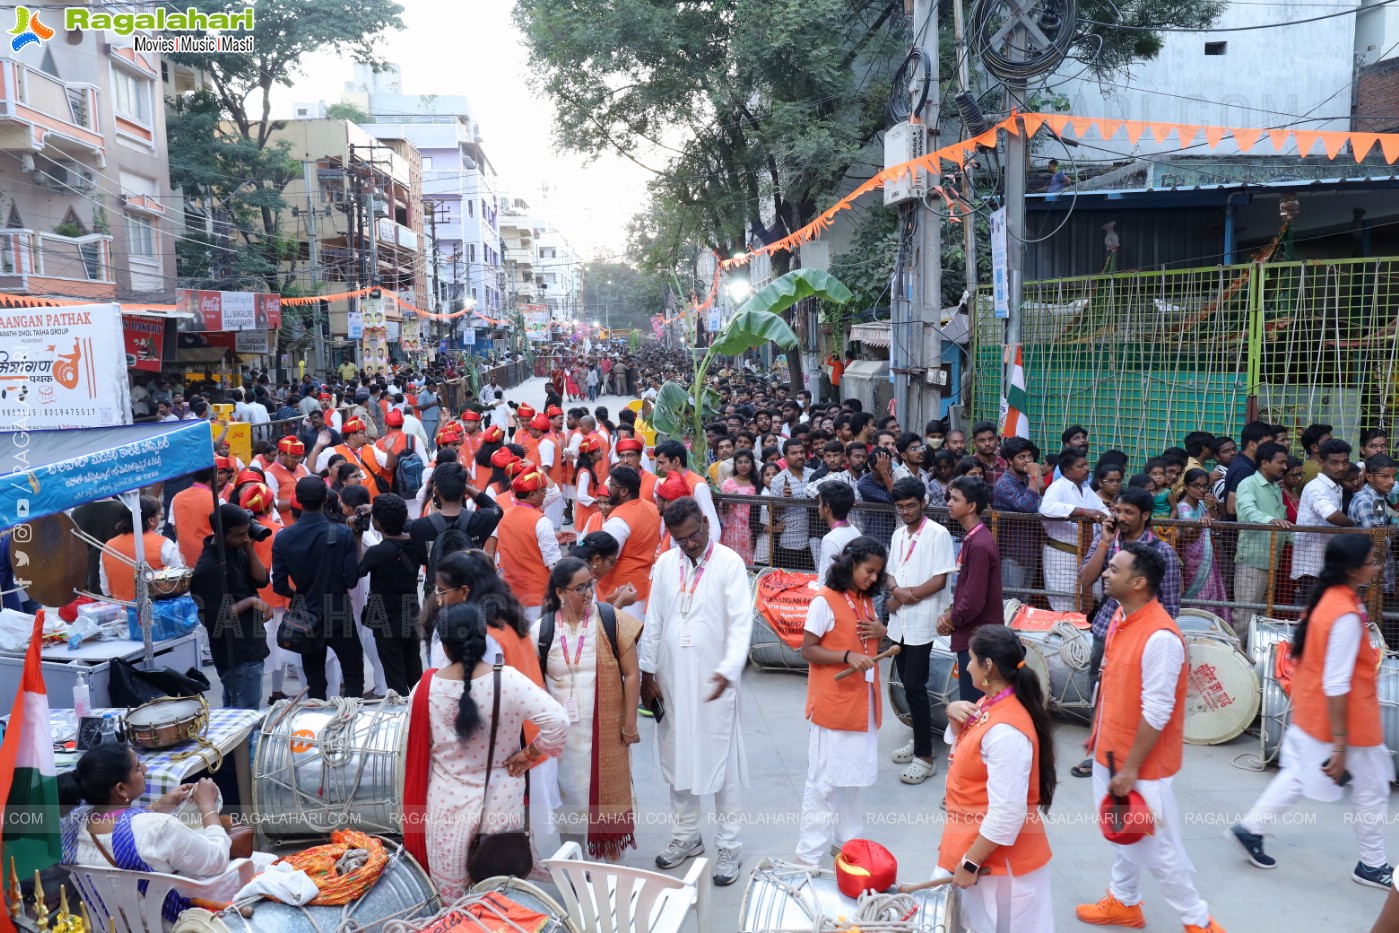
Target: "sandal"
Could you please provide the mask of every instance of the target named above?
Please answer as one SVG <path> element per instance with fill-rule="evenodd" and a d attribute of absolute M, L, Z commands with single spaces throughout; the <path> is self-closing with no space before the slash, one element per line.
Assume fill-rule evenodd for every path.
<path fill-rule="evenodd" d="M 929 777 L 936 773 L 936 762 L 926 762 L 916 757 L 900 775 L 901 782 L 912 785 L 921 784 Z"/>
<path fill-rule="evenodd" d="M 1093 759 L 1089 758 L 1071 768 L 1071 775 L 1075 777 L 1084 778 L 1091 777 L 1093 773 Z"/>

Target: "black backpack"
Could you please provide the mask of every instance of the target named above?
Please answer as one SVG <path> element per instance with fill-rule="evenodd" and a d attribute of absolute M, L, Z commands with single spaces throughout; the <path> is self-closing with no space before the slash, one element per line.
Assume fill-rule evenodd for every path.
<path fill-rule="evenodd" d="M 538 640 L 538 652 L 541 671 L 547 671 L 547 658 L 555 637 L 555 612 L 551 611 L 544 614 L 541 618 Z M 615 608 L 607 603 L 598 603 L 602 626 L 611 645 L 614 658 L 619 660 L 617 617 Z"/>
<path fill-rule="evenodd" d="M 435 584 L 437 566 L 440 559 L 456 552 L 471 550 L 476 546 L 469 535 L 466 528 L 470 520 L 470 513 L 464 510 L 455 517 L 449 519 L 436 512 L 429 514 L 428 519 L 436 534 L 428 544 L 428 557 L 425 587 L 430 590 Z M 465 519 L 459 526 L 458 521 Z"/>

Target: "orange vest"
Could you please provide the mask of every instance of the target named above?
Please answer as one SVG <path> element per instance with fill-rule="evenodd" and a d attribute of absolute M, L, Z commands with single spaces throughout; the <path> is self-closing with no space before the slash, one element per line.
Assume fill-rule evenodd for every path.
<path fill-rule="evenodd" d="M 605 483 L 610 473 L 610 461 L 612 445 L 604 434 L 600 431 L 595 431 L 589 436 L 597 439 L 601 446 L 596 455 L 596 464 L 599 474 L 599 480 Z"/>
<path fill-rule="evenodd" d="M 592 516 L 600 513 L 597 505 L 585 505 L 580 501 L 576 501 L 575 505 L 573 521 L 575 529 L 584 528 Z M 606 489 L 601 487 L 601 483 L 597 480 L 594 470 L 590 470 L 583 474 L 589 477 L 589 494 L 596 499 L 607 494 Z"/>
<path fill-rule="evenodd" d="M 655 502 L 655 489 L 658 479 L 654 473 L 641 469 L 639 473 L 641 480 L 640 498 L 646 501 Z"/>
<path fill-rule="evenodd" d="M 525 459 L 529 460 L 537 466 L 539 465 L 539 455 L 538 450 L 540 439 L 532 436 L 528 430 L 522 429 L 519 436 L 516 441 L 525 451 Z"/>
<path fill-rule="evenodd" d="M 1099 708 L 1093 743 L 1096 760 L 1107 767 L 1107 751 L 1113 751 L 1116 765 L 1125 763 L 1136 736 L 1142 714 L 1142 659 L 1148 639 L 1158 631 L 1167 631 L 1181 639 L 1179 628 L 1159 602 L 1154 599 L 1143 608 L 1128 616 L 1110 631 L 1102 664 Z M 1179 771 L 1182 761 L 1185 703 L 1188 657 L 1177 677 L 1173 714 L 1139 770 L 1139 779 L 1155 780 L 1173 775 Z"/>
<path fill-rule="evenodd" d="M 298 464 L 295 472 L 289 471 L 276 460 L 268 468 L 268 473 L 276 477 L 280 497 L 291 501 L 292 506 L 299 509 L 299 504 L 295 496 L 295 487 L 298 480 L 310 474 L 304 464 Z M 293 521 L 291 508 L 278 510 L 283 525 L 290 525 Z M 270 569 L 270 565 L 264 565 Z"/>
<path fill-rule="evenodd" d="M 348 462 L 358 464 L 366 475 L 363 484 L 368 491 L 371 504 L 380 492 L 379 486 L 374 480 L 374 476 L 389 477 L 386 469 L 380 467 L 373 453 L 363 458 L 356 450 L 351 448 L 346 444 L 335 445 L 333 450 L 345 457 Z"/>
<path fill-rule="evenodd" d="M 102 565 L 106 574 L 110 595 L 117 599 L 132 602 L 135 598 L 135 572 L 129 565 L 104 550 L 101 557 Z M 150 531 L 143 534 L 145 561 L 154 570 L 165 569 L 161 556 L 161 548 L 169 539 L 158 533 Z M 106 542 L 105 547 L 135 561 L 135 537 L 134 532 L 113 537 Z M 201 539 L 200 546 L 201 552 L 203 543 Z"/>
<path fill-rule="evenodd" d="M 835 675 L 847 667 L 842 664 L 813 664 L 809 668 L 805 715 L 814 725 L 828 729 L 851 732 L 867 732 L 869 722 L 871 687 L 862 674 L 854 674 L 839 681 L 835 681 Z M 819 646 L 839 653 L 843 652 L 877 654 L 878 649 L 874 642 L 862 642 L 857 635 L 858 614 L 846 595 L 823 586 L 818 595 L 831 607 L 835 621 L 834 627 L 821 638 Z M 875 666 L 873 686 L 874 719 L 876 730 L 882 722 L 878 666 Z M 861 597 L 855 604 L 862 607 L 866 618 L 873 619 L 875 615 L 872 603 L 867 597 Z"/>
<path fill-rule="evenodd" d="M 984 861 L 983 866 L 990 874 L 1020 876 L 1043 867 L 1050 861 L 1051 851 L 1039 809 L 1039 749 L 1036 731 L 1028 713 L 1013 694 L 984 709 L 985 718 L 957 742 L 947 776 L 946 791 L 947 822 L 944 827 L 939 848 L 938 866 L 954 872 L 976 839 L 988 809 L 988 769 L 981 752 L 981 744 L 988 730 L 998 723 L 1005 723 L 1025 735 L 1034 748 L 1029 779 L 1025 821 L 1014 843 L 999 847 Z"/>
<path fill-rule="evenodd" d="M 540 441 L 549 440 L 554 444 L 554 462 L 547 472 L 556 485 L 561 486 L 567 481 L 566 477 L 568 472 L 565 463 L 565 450 L 561 438 L 555 434 L 550 432 L 541 436 Z"/>
<path fill-rule="evenodd" d="M 502 576 L 514 594 L 527 609 L 541 606 L 548 587 L 549 568 L 545 566 L 536 531 L 537 523 L 544 517 L 541 511 L 531 506 L 517 503 L 515 507 L 508 509 L 497 526 L 496 535 L 499 542 L 497 552 Z"/>
<path fill-rule="evenodd" d="M 1349 612 L 1365 617 L 1358 596 L 1348 585 L 1329 587 L 1309 617 L 1306 640 L 1300 661 L 1295 667 L 1292 684 L 1292 723 L 1317 741 L 1329 743 L 1333 741 L 1327 698 L 1322 685 L 1330 632 L 1338 619 Z M 1351 680 L 1351 689 L 1347 696 L 1347 745 L 1354 747 L 1380 746 L 1385 743 L 1377 692 L 1377 678 L 1381 657 L 1372 644 L 1362 624 L 1361 643 Z"/>
<path fill-rule="evenodd" d="M 616 566 L 598 582 L 598 595 L 604 602 L 620 586 L 630 583 L 634 586 L 641 601 L 648 600 L 651 586 L 650 573 L 660 536 L 661 517 L 653 502 L 637 499 L 627 502 L 613 509 L 610 518 L 619 518 L 629 526 L 630 533 L 620 552 Z"/>
<path fill-rule="evenodd" d="M 276 593 L 271 586 L 270 577 L 270 571 L 272 564 L 272 549 L 275 538 L 284 527 L 266 521 L 265 525 L 273 532 L 261 541 L 254 541 L 254 549 L 269 575 L 269 582 L 267 586 L 258 590 L 259 596 L 273 609 L 286 609 L 290 604 L 290 599 Z"/>
<path fill-rule="evenodd" d="M 600 510 L 595 509 L 591 515 L 589 515 L 578 534 L 579 540 L 594 532 L 601 531 L 603 520 Z"/>
<path fill-rule="evenodd" d="M 179 549 L 185 566 L 194 567 L 203 549 L 205 539 L 212 534 L 210 516 L 214 508 L 214 500 L 210 487 L 201 483 L 197 483 L 176 494 L 171 500 L 170 515 L 176 529 Z"/>

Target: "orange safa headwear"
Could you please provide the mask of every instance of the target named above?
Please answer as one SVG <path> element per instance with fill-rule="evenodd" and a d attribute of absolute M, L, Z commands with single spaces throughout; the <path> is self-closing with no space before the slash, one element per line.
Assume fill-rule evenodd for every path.
<path fill-rule="evenodd" d="M 243 508 L 255 514 L 262 514 L 268 511 L 273 503 L 273 498 L 269 488 L 264 483 L 254 483 L 247 486 L 242 492 L 240 498 L 240 503 Z"/>
<path fill-rule="evenodd" d="M 538 470 L 538 467 L 532 462 L 526 459 L 521 459 L 517 458 L 505 466 L 504 471 L 508 478 L 513 479 L 523 473 L 532 470 Z"/>
<path fill-rule="evenodd" d="M 472 410 L 463 411 L 462 417 L 462 421 L 467 422 L 480 422 L 481 418 L 480 413 Z"/>
<path fill-rule="evenodd" d="M 619 454 L 623 452 L 632 451 L 640 452 L 644 450 L 644 445 L 643 441 L 633 438 L 624 438 L 617 441 L 616 449 Z"/>
<path fill-rule="evenodd" d="M 279 452 L 288 454 L 299 457 L 305 455 L 305 447 L 303 442 L 296 437 L 289 435 L 281 439 L 278 443 L 277 448 Z"/>
<path fill-rule="evenodd" d="M 520 459 L 515 453 L 507 448 L 503 447 L 493 453 L 491 457 L 491 463 L 493 467 L 505 469 L 509 467 L 512 463 L 518 462 Z"/>
<path fill-rule="evenodd" d="M 579 444 L 578 452 L 581 454 L 593 454 L 602 450 L 602 443 L 600 439 L 592 436 L 582 438 Z"/>
<path fill-rule="evenodd" d="M 498 443 L 504 440 L 505 434 L 504 429 L 498 425 L 494 425 L 482 433 L 483 440 L 487 443 Z"/>
<path fill-rule="evenodd" d="M 511 483 L 512 491 L 518 496 L 525 496 L 541 490 L 547 488 L 547 478 L 536 468 L 531 468 L 515 477 Z"/>
<path fill-rule="evenodd" d="M 533 417 L 530 422 L 530 427 L 541 432 L 546 432 L 550 430 L 551 424 L 548 418 L 544 415 L 540 414 Z"/>
<path fill-rule="evenodd" d="M 366 427 L 363 421 L 357 418 L 351 418 L 344 422 L 342 429 L 342 435 L 347 436 L 357 433 L 366 433 Z"/>
<path fill-rule="evenodd" d="M 559 407 L 551 404 L 546 410 L 544 414 L 548 418 L 560 417 L 564 415 L 564 411 Z"/>
<path fill-rule="evenodd" d="M 463 438 L 459 429 L 455 425 L 439 431 L 435 439 L 437 446 L 442 446 L 461 442 Z"/>
<path fill-rule="evenodd" d="M 666 476 L 665 480 L 657 485 L 655 492 L 658 497 L 671 501 L 690 495 L 690 490 L 682 475 L 676 472 L 671 472 Z"/>
<path fill-rule="evenodd" d="M 536 410 L 531 406 L 527 404 L 520 404 L 517 409 L 517 415 L 523 420 L 527 421 L 535 416 Z"/>

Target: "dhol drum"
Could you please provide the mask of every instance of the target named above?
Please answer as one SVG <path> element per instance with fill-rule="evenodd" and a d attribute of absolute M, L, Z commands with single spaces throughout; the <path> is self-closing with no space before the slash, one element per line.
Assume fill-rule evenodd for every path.
<path fill-rule="evenodd" d="M 867 928 L 893 933 L 960 933 L 954 889 L 947 885 L 906 895 L 871 895 L 863 906 L 840 892 L 834 872 L 826 869 L 809 868 L 764 858 L 752 872 L 739 913 L 738 933 L 799 933 L 803 931 Z"/>
<path fill-rule="evenodd" d="M 1276 638 L 1266 647 L 1261 660 L 1256 663 L 1256 670 L 1265 671 L 1260 679 L 1260 702 L 1259 739 L 1260 743 L 1259 768 L 1264 769 L 1276 760 L 1284 732 L 1290 721 L 1291 701 L 1275 674 L 1276 655 L 1282 640 Z"/>
<path fill-rule="evenodd" d="M 252 805 L 262 833 L 271 839 L 321 837 L 335 829 L 356 829 L 373 834 L 400 834 L 406 749 L 410 705 L 407 699 L 393 695 L 388 699 L 364 704 L 356 700 L 329 702 L 302 698 L 277 702 L 266 716 L 257 748 Z"/>
<path fill-rule="evenodd" d="M 801 655 L 800 650 L 807 609 L 817 593 L 815 575 L 772 568 L 767 568 L 759 572 L 753 583 L 754 617 L 751 631 L 749 657 L 751 662 L 761 670 L 807 674 L 809 664 Z"/>
<path fill-rule="evenodd" d="M 1394 757 L 1399 758 L 1399 657 L 1386 657 L 1382 662 L 1378 676 L 1377 691 L 1380 706 L 1381 722 L 1386 744 Z"/>
<path fill-rule="evenodd" d="M 384 924 L 382 933 L 501 933 L 523 929 L 535 933 L 575 933 L 568 922 L 565 909 L 544 890 L 526 881 L 514 878 L 496 877 L 486 879 L 473 886 L 468 894 L 426 919 L 394 920 Z"/>
<path fill-rule="evenodd" d="M 1263 661 L 1269 647 L 1279 641 L 1291 641 L 1296 623 L 1295 621 L 1269 618 L 1262 616 L 1253 616 L 1247 628 L 1247 644 L 1244 652 L 1257 665 Z M 1264 675 L 1263 670 L 1259 669 L 1260 683 Z"/>
<path fill-rule="evenodd" d="M 946 711 L 947 702 L 959 699 L 957 658 L 950 648 L 950 639 L 945 636 L 937 636 L 934 640 L 929 663 L 928 695 L 935 736 L 939 738 L 948 725 Z M 888 690 L 890 705 L 901 724 L 911 725 L 910 703 L 895 662 L 891 664 L 888 679 Z"/>
<path fill-rule="evenodd" d="M 1236 650 L 1242 651 L 1240 640 L 1234 629 L 1219 616 L 1207 610 L 1196 607 L 1182 607 L 1176 619 L 1177 625 L 1183 635 L 1200 634 L 1208 635 L 1227 642 Z"/>
<path fill-rule="evenodd" d="M 1005 624 L 1009 626 L 1024 603 L 1015 598 L 1003 599 L 1004 609 L 1003 619 Z"/>
<path fill-rule="evenodd" d="M 214 914 L 198 907 L 183 911 L 173 929 L 173 933 L 289 933 L 293 931 L 325 931 L 352 929 L 359 933 L 386 933 L 391 921 L 414 921 L 431 916 L 439 910 L 439 899 L 430 878 L 408 853 L 390 843 L 385 844 L 394 851 L 378 880 L 358 899 L 343 906 L 301 907 L 258 898 L 250 903 L 251 915 L 244 918 L 236 905 Z"/>
<path fill-rule="evenodd" d="M 1188 632 L 1184 634 L 1187 649 L 1188 669 L 1184 725 L 1184 741 L 1191 744 L 1212 745 L 1229 741 L 1241 734 L 1254 720 L 1259 708 L 1259 679 L 1249 661 L 1216 633 Z"/>
<path fill-rule="evenodd" d="M 1068 718 L 1089 722 L 1092 718 L 1093 684 L 1089 669 L 1093 644 L 1091 632 L 1079 629 L 1071 624 L 1058 622 L 1048 631 L 1018 631 L 1026 646 L 1036 648 L 1046 667 L 1047 694 L 1051 711 Z M 1027 650 L 1027 665 L 1033 665 Z"/>

